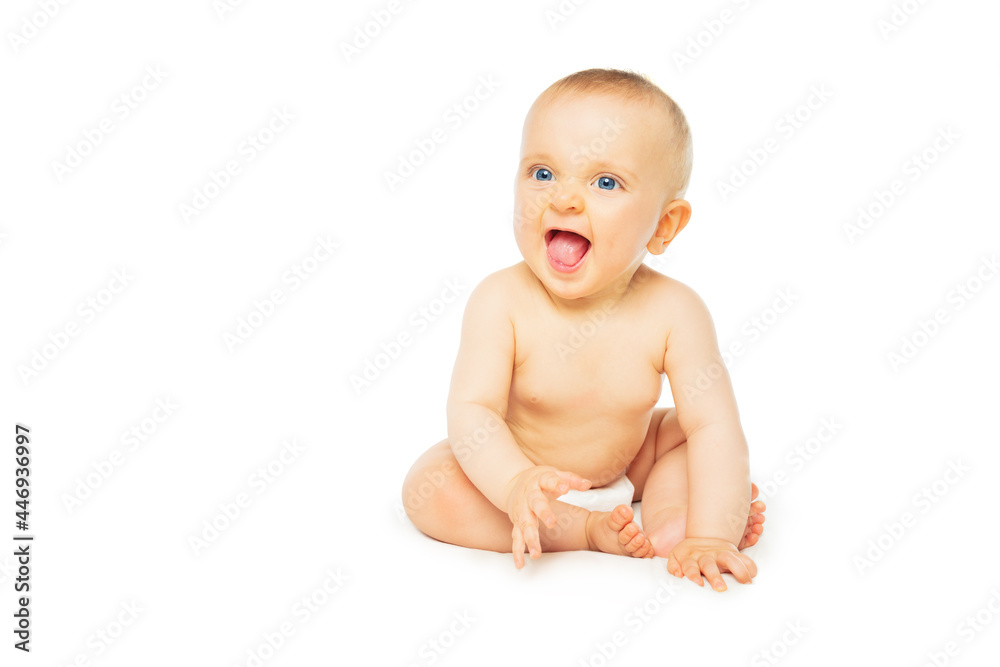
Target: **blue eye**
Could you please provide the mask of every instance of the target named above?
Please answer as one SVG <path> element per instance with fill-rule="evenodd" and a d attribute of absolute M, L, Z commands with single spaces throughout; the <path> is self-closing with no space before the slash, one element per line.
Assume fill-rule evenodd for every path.
<path fill-rule="evenodd" d="M 600 177 L 597 181 L 598 187 L 602 189 L 608 190 L 612 190 L 616 189 L 620 186 L 614 178 L 608 177 Z"/>
<path fill-rule="evenodd" d="M 534 171 L 532 175 L 536 180 L 543 181 L 549 181 L 553 179 L 553 176 L 550 170 L 543 168 L 539 168 Z"/>

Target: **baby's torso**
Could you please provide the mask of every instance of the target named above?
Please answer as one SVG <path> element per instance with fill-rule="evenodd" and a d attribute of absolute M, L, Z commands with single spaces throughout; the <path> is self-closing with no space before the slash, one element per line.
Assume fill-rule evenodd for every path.
<path fill-rule="evenodd" d="M 668 315 L 655 307 L 655 292 L 667 288 L 667 278 L 641 268 L 628 294 L 610 311 L 600 307 L 569 315 L 558 312 L 541 288 L 527 290 L 514 318 L 515 356 L 507 415 L 509 429 L 529 459 L 539 465 L 550 465 L 582 475 L 599 486 L 617 478 L 634 458 L 646 436 L 652 412 L 661 394 Z"/>

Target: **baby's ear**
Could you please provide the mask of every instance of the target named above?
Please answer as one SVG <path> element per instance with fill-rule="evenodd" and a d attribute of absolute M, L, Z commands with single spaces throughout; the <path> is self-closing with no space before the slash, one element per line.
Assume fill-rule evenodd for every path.
<path fill-rule="evenodd" d="M 657 255 L 662 254 L 673 240 L 687 224 L 692 212 L 690 203 L 682 199 L 670 201 L 664 208 L 664 212 L 658 223 L 653 237 L 647 245 L 647 248 L 651 254 Z"/>

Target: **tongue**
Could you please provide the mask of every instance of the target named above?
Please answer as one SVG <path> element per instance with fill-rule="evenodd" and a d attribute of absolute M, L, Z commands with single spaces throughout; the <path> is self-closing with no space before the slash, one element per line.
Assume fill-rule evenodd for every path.
<path fill-rule="evenodd" d="M 578 234 L 567 231 L 558 231 L 553 237 L 548 246 L 548 253 L 551 258 L 566 266 L 574 266 L 579 262 L 587 251 L 590 244 L 588 240 Z"/>

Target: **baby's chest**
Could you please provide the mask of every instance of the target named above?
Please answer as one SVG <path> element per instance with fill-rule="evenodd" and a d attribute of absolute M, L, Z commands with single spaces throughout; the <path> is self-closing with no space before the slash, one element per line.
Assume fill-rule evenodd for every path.
<path fill-rule="evenodd" d="M 638 332 L 592 331 L 584 327 L 571 327 L 565 331 L 555 328 L 525 336 L 519 343 L 522 353 L 516 362 L 511 384 L 512 400 L 535 409 L 562 412 L 578 412 L 592 410 L 642 413 L 656 405 L 662 391 L 662 346 L 657 358 L 656 344 Z"/>

